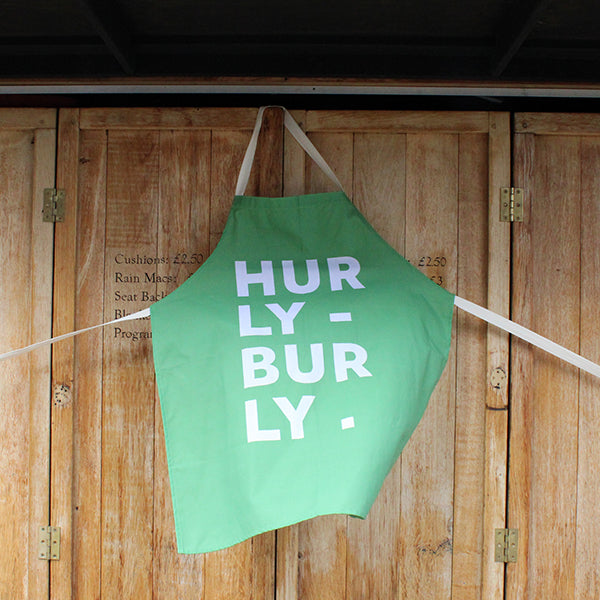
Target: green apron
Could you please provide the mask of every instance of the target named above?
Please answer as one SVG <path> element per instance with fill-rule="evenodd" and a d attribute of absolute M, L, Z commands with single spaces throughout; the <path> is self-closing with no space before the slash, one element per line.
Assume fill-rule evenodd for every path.
<path fill-rule="evenodd" d="M 178 548 L 181 553 L 202 553 L 228 547 L 257 534 L 321 515 L 339 513 L 365 518 L 385 478 L 420 419 L 448 358 L 454 297 L 414 268 L 376 233 L 342 191 L 281 198 L 236 196 L 221 240 L 211 256 L 188 281 L 151 308 L 154 357 L 165 434 Z M 322 158 L 286 112 L 286 125 L 312 157 Z M 262 108 L 245 162 L 245 171 L 249 173 L 262 116 Z"/>

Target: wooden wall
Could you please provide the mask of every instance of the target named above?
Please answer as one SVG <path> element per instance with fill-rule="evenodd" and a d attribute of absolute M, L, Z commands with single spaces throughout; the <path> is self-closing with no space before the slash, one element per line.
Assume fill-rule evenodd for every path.
<path fill-rule="evenodd" d="M 25 358 L 0 364 L 0 528 L 15 550 L 0 557 L 0 598 L 64 598 L 349 600 L 398 598 L 475 599 L 540 597 L 590 598 L 600 593 L 597 575 L 594 462 L 600 455 L 597 439 L 597 383 L 519 343 L 513 344 L 511 358 L 507 336 L 464 314 L 456 314 L 449 362 L 422 421 L 384 485 L 366 521 L 340 516 L 321 517 L 260 536 L 221 552 L 189 556 L 177 555 L 160 409 L 154 381 L 150 321 L 132 321 L 92 332 L 52 347 Z M 2 350 L 34 340 L 99 323 L 141 309 L 176 287 L 200 266 L 218 242 L 233 196 L 236 177 L 254 122 L 256 109 L 162 109 L 61 109 L 56 146 L 54 112 L 9 110 L 0 114 L 0 177 L 8 215 L 0 246 L 3 281 L 10 283 L 2 308 Z M 499 188 L 511 184 L 511 116 L 505 113 L 297 111 L 294 115 L 340 178 L 359 209 L 387 241 L 436 282 L 466 298 L 508 316 L 511 299 L 511 256 L 514 265 L 512 295 L 514 318 L 598 361 L 595 272 L 599 182 L 595 175 L 598 150 L 593 117 L 573 122 L 560 114 L 543 122 L 559 129 L 538 129 L 537 115 L 516 115 L 512 172 L 528 199 L 525 224 L 499 223 Z M 328 190 L 330 184 L 283 129 L 279 111 L 268 110 L 248 193 L 278 196 Z M 67 220 L 54 226 L 39 222 L 40 187 L 53 187 L 55 149 L 57 186 L 67 191 Z M 518 526 L 522 544 L 518 563 L 507 566 L 494 562 L 494 528 Z M 62 559 L 49 564 L 36 558 L 37 526 L 51 524 L 62 527 Z M 557 527 L 562 533 L 559 553 L 541 554 L 542 542 Z"/>
<path fill-rule="evenodd" d="M 0 236 L 0 279 L 3 291 L 0 306 L 0 352 L 8 351 L 48 337 L 51 333 L 53 226 L 41 221 L 43 190 L 54 186 L 56 110 L 2 109 L 0 113 L 0 201 L 1 205 Z M 49 458 L 50 420 L 49 415 L 50 351 L 47 347 L 0 364 L 0 538 L 4 546 L 0 560 L 0 599 L 22 598 L 39 599 L 48 597 L 48 564 L 38 559 L 38 527 L 49 524 Z"/>

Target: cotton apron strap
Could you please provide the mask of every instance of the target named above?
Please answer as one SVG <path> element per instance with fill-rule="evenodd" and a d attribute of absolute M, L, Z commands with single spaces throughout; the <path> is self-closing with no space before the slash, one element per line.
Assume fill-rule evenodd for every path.
<path fill-rule="evenodd" d="M 455 305 L 459 308 L 571 364 L 595 376 L 600 378 L 600 365 L 593 362 L 510 320 L 460 297 L 455 296 Z M 285 108 L 280 107 L 284 112 L 284 125 L 307 153 L 339 189 L 343 191 L 342 185 L 331 169 L 306 135 Z M 72 337 L 84 332 L 120 322 L 148 317 L 151 309 L 147 308 L 131 315 L 101 324 L 62 335 L 15 350 L 0 355 L 0 361 L 34 350 L 48 344 Z M 236 188 L 236 195 L 243 195 L 247 185 L 256 150 L 258 138 L 266 106 L 259 109 L 253 133 L 242 164 Z"/>
<path fill-rule="evenodd" d="M 455 296 L 455 305 L 465 311 L 551 354 L 595 376 L 600 377 L 600 365 L 593 362 L 538 334 L 516 323 L 489 310 L 457 296 Z"/>
<path fill-rule="evenodd" d="M 61 335 L 39 342 L 30 345 L 19 349 L 10 351 L 0 355 L 0 361 L 26 353 L 30 352 L 46 345 L 70 338 L 82 333 L 107 326 L 113 324 L 126 321 L 150 317 L 150 308 L 147 308 L 130 315 L 114 320 L 85 328 L 72 332 Z"/>
<path fill-rule="evenodd" d="M 264 112 L 267 108 L 279 108 L 283 110 L 284 114 L 284 124 L 286 128 L 304 150 L 314 161 L 336 186 L 339 190 L 344 191 L 343 186 L 333 171 L 291 115 L 284 107 L 278 106 L 264 106 L 259 109 L 253 133 L 245 154 L 239 174 L 235 193 L 236 197 L 244 195 L 248 182 L 256 151 L 259 133 L 262 125 Z"/>

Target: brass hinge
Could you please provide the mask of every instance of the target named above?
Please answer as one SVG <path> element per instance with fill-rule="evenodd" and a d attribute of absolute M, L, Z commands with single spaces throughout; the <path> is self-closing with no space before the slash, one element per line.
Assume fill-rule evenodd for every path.
<path fill-rule="evenodd" d="M 503 187 L 501 188 L 500 211 L 500 221 L 505 222 L 523 222 L 523 201 L 524 193 L 522 188 Z"/>
<path fill-rule="evenodd" d="M 43 206 L 43 222 L 63 222 L 65 217 L 65 191 L 52 188 L 44 189 Z"/>
<path fill-rule="evenodd" d="M 495 562 L 506 563 L 513 562 L 517 562 L 518 546 L 518 529 L 495 529 Z"/>
<path fill-rule="evenodd" d="M 40 527 L 39 532 L 38 558 L 44 560 L 60 560 L 60 539 L 61 531 L 59 527 L 45 526 L 47 527 Z"/>

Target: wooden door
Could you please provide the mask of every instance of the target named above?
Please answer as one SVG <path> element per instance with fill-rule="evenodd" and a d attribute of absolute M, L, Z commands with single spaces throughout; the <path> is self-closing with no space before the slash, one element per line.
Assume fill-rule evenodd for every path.
<path fill-rule="evenodd" d="M 2 283 L 2 301 L 0 305 L 0 354 L 51 336 L 53 223 L 42 223 L 43 189 L 54 187 L 56 113 L 52 110 L 29 109 L 25 110 L 1 109 L 0 114 L 0 279 Z M 47 562 L 38 559 L 38 529 L 48 525 L 49 461 L 50 350 L 46 348 L 0 362 L 0 537 L 3 549 L 0 553 L 0 599 L 27 598 L 33 600 L 48 597 L 49 574 Z"/>
<path fill-rule="evenodd" d="M 502 569 L 493 562 L 493 528 L 504 522 L 507 415 L 507 390 L 504 382 L 493 388 L 488 375 L 497 370 L 508 373 L 507 336 L 491 331 L 467 315 L 456 315 L 450 359 L 423 419 L 385 483 L 366 521 L 340 516 L 321 517 L 278 531 L 277 597 L 288 600 L 302 599 L 427 598 L 501 598 L 503 585 Z M 384 238 L 417 267 L 447 289 L 504 313 L 508 310 L 509 273 L 508 269 L 509 227 L 498 223 L 499 187 L 509 179 L 509 123 L 507 114 L 463 113 L 380 113 L 331 111 L 300 113 L 295 115 L 326 158 L 361 211 Z M 285 190 L 287 195 L 321 190 L 332 185 L 290 140 L 286 141 Z"/>
<path fill-rule="evenodd" d="M 600 381 L 516 340 L 513 346 L 512 402 L 510 449 L 509 526 L 519 530 L 519 562 L 507 566 L 507 599 L 532 598 L 588 599 L 600 597 L 600 515 L 598 500 L 600 485 L 596 472 L 600 451 Z M 600 117 L 593 115 L 517 114 L 515 121 L 514 175 L 516 185 L 525 189 L 525 222 L 514 226 L 513 261 L 514 265 L 513 318 L 596 362 L 600 361 L 600 314 L 598 310 L 600 255 Z"/>
<path fill-rule="evenodd" d="M 52 598 L 262 599 L 467 598 L 501 597 L 504 570 L 493 562 L 493 528 L 504 526 L 507 425 L 507 384 L 490 385 L 492 371 L 508 372 L 508 340 L 465 315 L 456 315 L 450 360 L 419 428 L 388 478 L 366 522 L 339 516 L 322 517 L 260 536 L 221 552 L 189 556 L 177 555 L 160 412 L 154 381 L 149 321 L 136 321 L 87 334 L 54 348 L 52 377 L 64 400 L 53 405 L 51 514 L 53 523 L 63 528 L 63 559 L 52 566 Z M 205 260 L 220 238 L 232 199 L 237 172 L 254 123 L 256 109 L 86 109 L 61 111 L 57 181 L 72 199 L 64 226 L 56 230 L 55 333 L 94 324 L 138 310 L 175 288 Z M 383 237 L 430 277 L 448 289 L 506 314 L 508 308 L 509 226 L 497 223 L 499 188 L 509 180 L 509 120 L 507 114 L 457 113 L 297 112 L 298 119 L 340 177 L 353 200 Z M 283 137 L 280 114 L 271 112 L 248 193 L 287 195 L 328 189 L 327 183 L 289 137 Z"/>
<path fill-rule="evenodd" d="M 63 343 L 55 349 L 54 381 L 68 391 L 69 400 L 54 410 L 52 520 L 63 528 L 63 558 L 53 571 L 52 598 L 177 598 L 211 598 L 262 599 L 272 593 L 274 573 L 274 533 L 259 537 L 220 553 L 191 556 L 177 555 L 161 418 L 155 387 L 149 319 L 110 327 L 78 337 L 74 343 Z M 80 328 L 124 316 L 147 306 L 182 283 L 207 258 L 221 234 L 234 191 L 236 174 L 254 123 L 256 110 L 69 110 L 61 112 L 60 127 L 59 183 L 73 200 L 64 228 L 57 232 L 57 240 L 55 314 L 64 329 Z M 256 189 L 256 175 L 250 186 Z"/>

